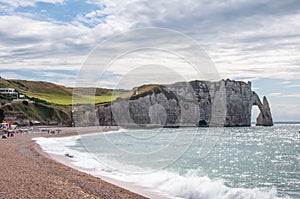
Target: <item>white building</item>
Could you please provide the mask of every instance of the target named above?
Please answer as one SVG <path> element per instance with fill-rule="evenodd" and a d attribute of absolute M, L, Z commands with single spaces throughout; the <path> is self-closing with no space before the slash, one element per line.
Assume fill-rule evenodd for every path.
<path fill-rule="evenodd" d="M 12 88 L 0 88 L 0 94 L 5 95 L 16 96 L 17 97 L 18 96 L 18 92 L 14 91 L 16 90 Z"/>

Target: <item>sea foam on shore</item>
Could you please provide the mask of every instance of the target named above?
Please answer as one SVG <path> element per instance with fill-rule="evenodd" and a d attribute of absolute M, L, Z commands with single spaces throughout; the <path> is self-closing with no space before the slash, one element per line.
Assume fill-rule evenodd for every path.
<path fill-rule="evenodd" d="M 133 173 L 125 173 L 101 163 L 94 154 L 92 154 L 85 148 L 84 144 L 80 144 L 81 136 L 72 136 L 74 137 L 52 138 L 35 138 L 36 142 L 40 145 L 45 152 L 52 154 L 64 156 L 67 154 L 74 158 L 69 158 L 71 163 L 78 169 L 99 177 L 106 177 L 109 179 L 114 179 L 131 184 L 134 186 L 138 186 L 145 187 L 158 193 L 164 193 L 164 196 L 184 198 L 215 199 L 230 199 L 234 198 L 247 199 L 273 199 L 277 198 L 277 191 L 275 187 L 267 188 L 250 188 L 252 189 L 228 187 L 223 179 L 212 179 L 197 169 L 189 169 L 188 172 L 182 173 L 172 169 L 163 169 L 152 172 L 139 174 Z M 94 135 L 88 135 L 92 139 Z M 124 165 L 126 168 L 128 165 Z"/>

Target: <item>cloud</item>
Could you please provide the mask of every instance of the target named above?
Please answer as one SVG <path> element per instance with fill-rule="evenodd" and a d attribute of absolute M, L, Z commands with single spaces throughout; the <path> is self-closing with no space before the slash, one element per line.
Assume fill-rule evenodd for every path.
<path fill-rule="evenodd" d="M 299 87 L 300 89 L 300 85 L 290 85 L 286 87 L 289 88 L 298 88 Z"/>
<path fill-rule="evenodd" d="M 277 96 L 281 96 L 283 94 L 281 93 L 278 92 L 274 93 L 269 93 L 268 96 L 277 97 Z"/>
<path fill-rule="evenodd" d="M 60 4 L 64 3 L 65 0 L 16 0 L 18 1 L 12 0 L 0 0 L 0 4 L 1 2 L 2 4 L 11 6 L 15 8 L 19 7 L 34 6 L 37 2 L 50 3 L 55 4 L 59 3 Z"/>
<path fill-rule="evenodd" d="M 197 40 L 209 54 L 224 77 L 239 78 L 251 75 L 258 78 L 275 77 L 279 76 L 285 79 L 295 78 L 299 78 L 299 64 L 300 60 L 298 43 L 300 42 L 299 25 L 300 16 L 298 11 L 300 4 L 296 1 L 281 2 L 261 1 L 214 1 L 214 3 L 208 3 L 205 1 L 170 1 L 166 2 L 150 1 L 141 1 L 137 2 L 133 1 L 130 6 L 123 8 L 119 15 L 126 17 L 131 20 L 136 19 L 137 26 L 155 26 L 171 28 L 180 31 L 189 35 Z M 128 10 L 134 6 L 135 10 Z"/>
<path fill-rule="evenodd" d="M 91 46 L 93 42 L 90 38 L 90 33 L 88 29 L 83 26 L 61 25 L 53 24 L 49 22 L 45 22 L 37 21 L 16 16 L 0 16 L 0 33 L 1 37 L 0 46 L 1 50 L 0 59 L 0 65 L 1 69 L 8 69 L 12 68 L 16 69 L 21 68 L 35 69 L 42 68 L 53 68 L 51 69 L 67 68 L 71 69 L 78 68 L 83 61 L 87 53 L 91 50 Z"/>
<path fill-rule="evenodd" d="M 289 84 L 293 82 L 290 81 L 284 81 L 279 84 Z"/>
<path fill-rule="evenodd" d="M 292 94 L 282 95 L 282 97 L 291 98 L 300 98 L 300 94 L 299 93 L 296 93 Z"/>
<path fill-rule="evenodd" d="M 269 93 L 268 96 L 273 97 L 288 98 L 300 98 L 300 93 L 292 93 L 286 94 L 280 93 L 274 92 L 276 93 Z"/>
<path fill-rule="evenodd" d="M 274 122 L 275 121 L 299 121 L 300 115 L 300 104 L 295 104 L 273 103 L 275 104 L 271 104 L 271 109 Z M 287 111 L 288 109 L 288 113 Z"/>
<path fill-rule="evenodd" d="M 272 78 L 291 79 L 299 79 L 300 73 L 300 50 L 299 46 L 300 40 L 300 15 L 299 10 L 300 4 L 297 0 L 282 1 L 260 0 L 248 1 L 243 0 L 235 1 L 230 0 L 224 1 L 198 1 L 194 0 L 182 1 L 177 0 L 163 1 L 130 0 L 126 1 L 117 0 L 85 1 L 99 7 L 87 13 L 79 13 L 70 21 L 45 20 L 27 16 L 25 12 L 13 12 L 9 14 L 0 16 L 0 69 L 14 68 L 18 69 L 22 68 L 33 69 L 44 68 L 78 70 L 90 51 L 98 44 L 118 33 L 134 28 L 153 26 L 175 29 L 195 39 L 209 55 L 215 64 L 223 78 L 246 79 Z M 3 5 L 15 7 L 22 6 L 38 6 L 37 2 L 64 4 L 64 0 L 36 0 L 32 1 L 26 0 L 5 2 L 0 0 Z M 115 47 L 119 47 L 116 42 Z"/>
<path fill-rule="evenodd" d="M 40 68 L 47 69 L 59 69 L 78 70 L 91 50 L 106 39 L 118 32 L 126 30 L 131 27 L 128 22 L 120 20 L 113 16 L 108 16 L 104 19 L 101 22 L 92 22 L 95 23 L 93 27 L 87 26 L 85 22 L 79 20 L 81 15 L 80 13 L 71 22 L 62 22 L 50 20 L 41 20 L 15 12 L 7 15 L 0 15 L 0 34 L 1 38 L 0 45 L 0 69 L 8 69 L 12 68 L 17 69 L 36 69 Z M 107 15 L 111 12 L 109 9 L 104 9 Z M 27 0 L 23 2 L 18 2 L 22 5 L 26 5 Z M 96 16 L 90 15 L 89 17 L 94 19 L 96 21 Z M 95 11 L 95 13 L 100 13 L 101 9 Z M 57 3 L 64 1 L 52 1 Z"/>
<path fill-rule="evenodd" d="M 2 71 L 1 76 L 2 78 L 9 79 L 19 79 L 22 77 L 20 75 L 13 72 L 5 72 L 3 73 Z"/>
<path fill-rule="evenodd" d="M 47 78 L 51 78 L 66 79 L 73 79 L 73 81 L 76 77 L 76 75 L 68 74 L 63 73 L 59 71 L 34 71 L 35 74 L 39 76 L 41 76 Z"/>

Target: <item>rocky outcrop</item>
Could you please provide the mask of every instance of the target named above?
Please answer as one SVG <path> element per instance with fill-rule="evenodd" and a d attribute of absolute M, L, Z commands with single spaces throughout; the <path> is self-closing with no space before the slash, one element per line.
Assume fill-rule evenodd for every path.
<path fill-rule="evenodd" d="M 139 88 L 136 88 L 134 95 L 126 99 L 120 99 L 111 103 L 97 107 L 97 114 L 100 125 L 117 125 L 125 127 L 166 127 L 189 126 L 200 126 L 204 127 L 211 126 L 251 126 L 251 118 L 252 106 L 257 105 L 261 112 L 257 120 L 257 125 L 268 126 L 273 125 L 270 108 L 266 98 L 261 102 L 258 96 L 251 88 L 251 82 L 246 83 L 241 81 L 223 80 L 218 82 L 200 81 L 194 81 L 187 83 L 183 82 L 170 85 L 157 85 L 149 90 L 145 91 L 145 85 L 143 88 L 143 92 L 139 92 Z"/>
<path fill-rule="evenodd" d="M 269 104 L 267 99 L 264 95 L 261 111 L 257 119 L 256 125 L 259 126 L 273 126 L 273 122 L 272 118 Z"/>

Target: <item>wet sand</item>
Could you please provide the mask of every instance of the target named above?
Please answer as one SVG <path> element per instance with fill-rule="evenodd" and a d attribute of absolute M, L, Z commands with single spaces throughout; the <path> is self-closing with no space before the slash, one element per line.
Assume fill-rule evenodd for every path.
<path fill-rule="evenodd" d="M 44 153 L 36 143 L 31 139 L 35 137 L 58 137 L 75 135 L 79 135 L 74 128 L 61 128 L 62 132 L 51 135 L 45 132 L 41 133 L 34 132 L 34 133 L 16 135 L 15 137 L 6 139 L 0 139 L 0 198 L 85 198 L 144 198 L 144 197 L 109 183 L 91 175 L 79 171 L 54 161 L 48 154 Z M 92 133 L 96 129 L 90 128 L 81 128 L 79 134 Z M 102 128 L 98 130 L 104 131 L 116 130 L 116 127 L 112 128 Z"/>

